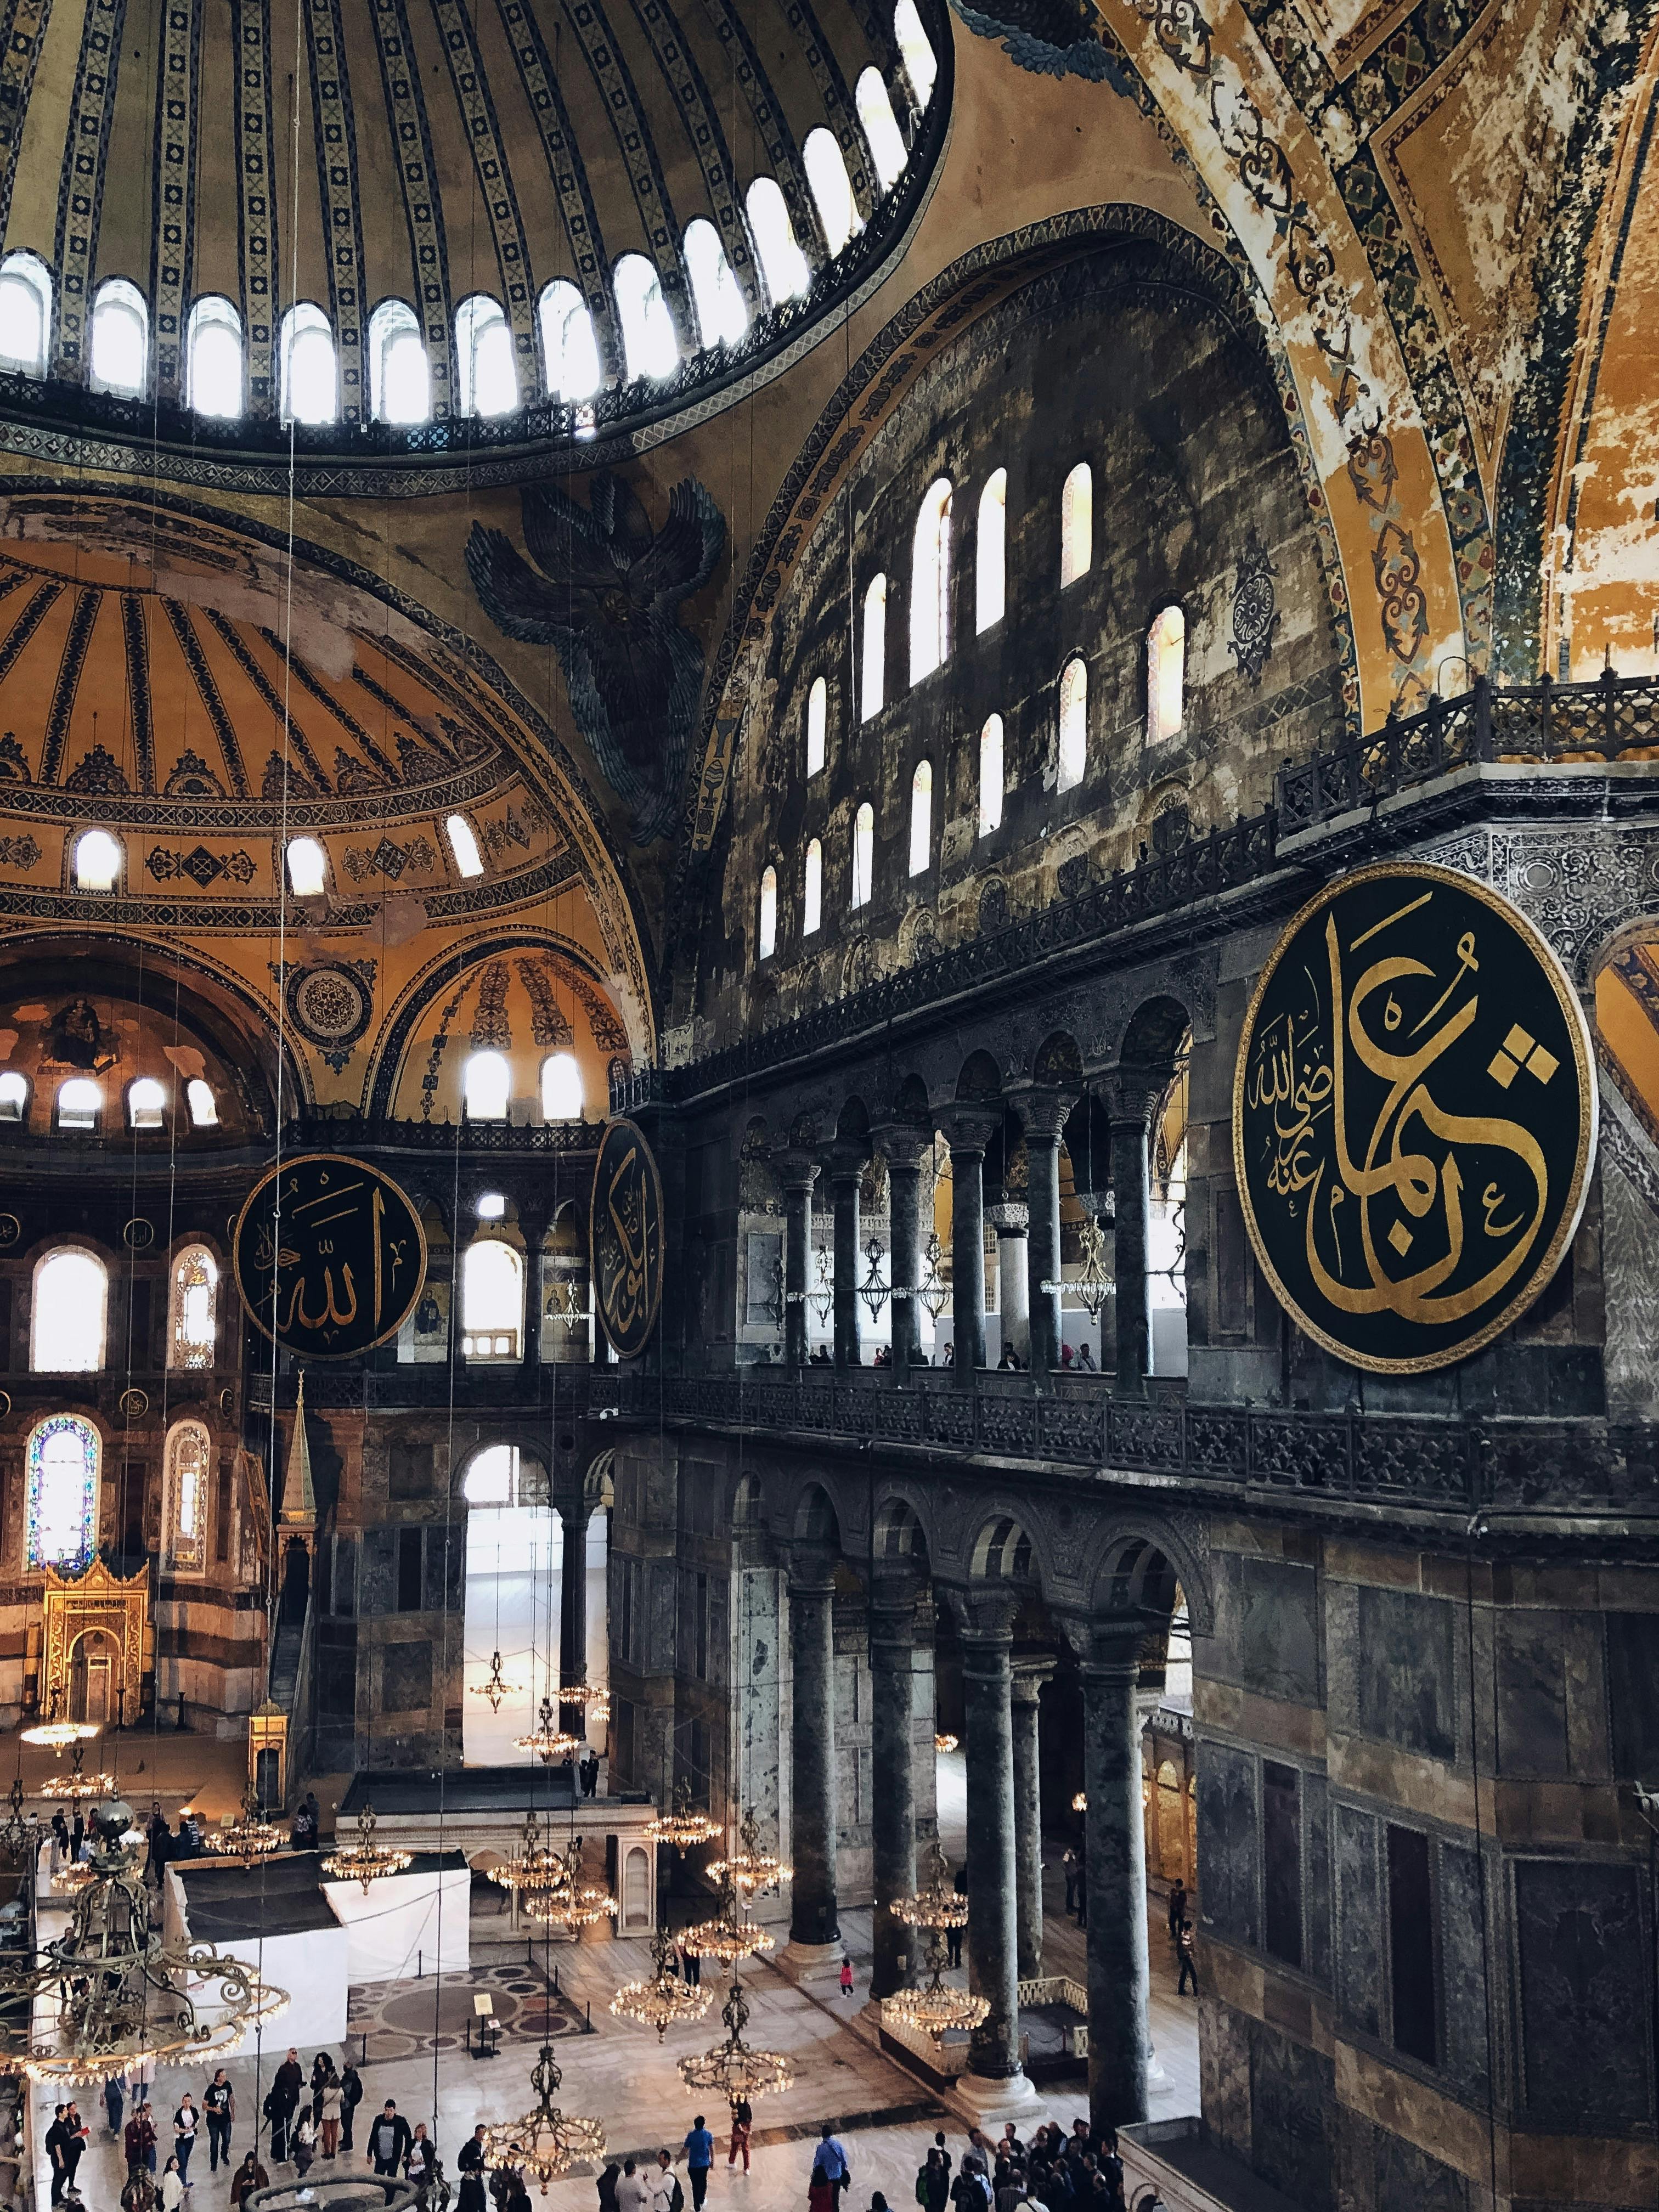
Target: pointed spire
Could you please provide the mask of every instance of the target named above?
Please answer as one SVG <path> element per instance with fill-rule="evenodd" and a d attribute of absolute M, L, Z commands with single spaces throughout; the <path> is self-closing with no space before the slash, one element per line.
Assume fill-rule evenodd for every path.
<path fill-rule="evenodd" d="M 307 1438 L 304 1396 L 304 1370 L 300 1370 L 295 1426 L 287 1462 L 278 1521 L 284 1528 L 315 1527 L 317 1509 Z"/>

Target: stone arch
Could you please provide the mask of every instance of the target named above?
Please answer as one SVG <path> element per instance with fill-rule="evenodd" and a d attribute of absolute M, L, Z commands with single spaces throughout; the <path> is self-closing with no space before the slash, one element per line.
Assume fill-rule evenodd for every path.
<path fill-rule="evenodd" d="M 1031 1538 L 1024 1523 L 1010 1513 L 999 1513 L 982 1522 L 969 1558 L 969 1577 L 974 1582 L 1033 1581 L 1036 1556 Z"/>
<path fill-rule="evenodd" d="M 908 1562 L 926 1572 L 928 1553 L 927 1533 L 915 1505 L 902 1495 L 890 1494 L 877 1507 L 872 1525 L 871 1551 L 872 1562 Z"/>
<path fill-rule="evenodd" d="M 1052 1030 L 1031 1055 L 1031 1079 L 1039 1085 L 1063 1086 L 1083 1082 L 1083 1064 L 1081 1049 L 1077 1039 L 1068 1030 Z"/>
<path fill-rule="evenodd" d="M 1161 1075 L 1171 1072 L 1192 1021 L 1189 1012 L 1179 1000 L 1164 992 L 1142 1001 L 1131 1015 L 1118 1046 L 1118 1063 Z"/>
<path fill-rule="evenodd" d="M 582 1492 L 585 1502 L 593 1508 L 610 1508 L 614 1505 L 614 1447 L 600 1452 L 590 1463 L 583 1476 Z"/>
<path fill-rule="evenodd" d="M 1214 1631 L 1214 1589 L 1194 1529 L 1183 1529 L 1161 1515 L 1135 1513 L 1114 1516 L 1094 1545 L 1092 1561 L 1083 1575 L 1091 1620 L 1132 1613 L 1167 1614 L 1173 1610 L 1177 1584 L 1186 1600 L 1192 1635 L 1206 1637 Z"/>
<path fill-rule="evenodd" d="M 842 1548 L 841 1518 L 828 1489 L 821 1482 L 809 1481 L 803 1488 L 795 1503 L 793 1533 L 799 1540 Z"/>
<path fill-rule="evenodd" d="M 1001 1094 L 1001 1073 L 993 1055 L 982 1048 L 974 1050 L 963 1063 L 957 1079 L 954 1095 L 958 1102 L 999 1101 Z"/>

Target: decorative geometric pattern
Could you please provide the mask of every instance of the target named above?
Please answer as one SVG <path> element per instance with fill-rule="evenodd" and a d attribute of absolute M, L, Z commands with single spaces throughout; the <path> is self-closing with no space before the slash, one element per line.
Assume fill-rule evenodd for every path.
<path fill-rule="evenodd" d="M 32 836 L 25 833 L 18 836 L 0 836 L 0 866 L 14 866 L 21 870 L 33 869 L 41 857 L 41 849 Z"/>
<path fill-rule="evenodd" d="M 537 1970 L 519 1962 L 500 1968 L 479 1966 L 413 1984 L 404 1980 L 353 1984 L 348 2006 L 347 2033 L 352 2043 L 367 2037 L 366 2054 L 359 2045 L 359 2063 L 376 2064 L 437 2052 L 460 2051 L 476 2032 L 475 1995 L 489 1992 L 504 2038 L 537 2043 L 552 2037 L 592 2033 L 580 2012 Z"/>
<path fill-rule="evenodd" d="M 430 842 L 418 835 L 402 846 L 389 837 L 383 837 L 374 848 L 346 848 L 345 867 L 355 881 L 361 881 L 377 875 L 394 883 L 409 869 L 428 873 L 435 865 L 436 856 Z"/>
<path fill-rule="evenodd" d="M 290 975 L 286 994 L 289 1012 L 297 1029 L 321 1054 L 326 1064 L 337 1073 L 344 1065 L 353 1048 L 367 1030 L 373 1015 L 374 962 L 341 962 L 301 969 Z"/>
<path fill-rule="evenodd" d="M 1245 553 L 1239 561 L 1231 611 L 1231 633 L 1227 649 L 1235 656 L 1240 670 L 1255 684 L 1258 684 L 1271 649 L 1273 631 L 1280 621 L 1273 580 L 1278 569 L 1258 542 L 1252 527 Z"/>
<path fill-rule="evenodd" d="M 157 882 L 187 878 L 204 891 L 222 877 L 241 885 L 252 881 L 255 864 L 246 852 L 238 849 L 227 855 L 214 854 L 199 844 L 185 854 L 156 847 L 147 854 L 145 865 L 148 872 Z"/>

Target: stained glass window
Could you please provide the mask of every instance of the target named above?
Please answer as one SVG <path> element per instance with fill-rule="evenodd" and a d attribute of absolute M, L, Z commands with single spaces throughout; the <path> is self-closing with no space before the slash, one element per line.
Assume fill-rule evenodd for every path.
<path fill-rule="evenodd" d="M 195 1246 L 182 1253 L 175 1266 L 173 1279 L 170 1364 L 175 1368 L 204 1369 L 214 1364 L 217 1267 L 207 1249 Z"/>
<path fill-rule="evenodd" d="M 75 1415 L 59 1414 L 43 1420 L 32 1431 L 27 1449 L 27 1565 L 32 1570 L 50 1565 L 65 1572 L 77 1572 L 89 1564 L 95 1548 L 100 1441 L 91 1424 Z"/>
<path fill-rule="evenodd" d="M 210 1446 L 207 1431 L 199 1422 L 186 1420 L 176 1425 L 168 1440 L 167 1463 L 167 1566 L 171 1572 L 189 1573 L 203 1571 L 206 1562 L 205 1537 L 206 1503 Z"/>

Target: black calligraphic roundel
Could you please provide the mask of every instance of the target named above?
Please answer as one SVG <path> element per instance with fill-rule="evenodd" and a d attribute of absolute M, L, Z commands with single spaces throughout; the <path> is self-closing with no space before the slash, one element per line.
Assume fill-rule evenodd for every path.
<path fill-rule="evenodd" d="M 1440 867 L 1404 863 L 1366 867 L 1326 890 L 1291 922 L 1267 964 L 1246 1018 L 1235 1075 L 1233 1133 L 1236 1175 L 1250 1240 L 1275 1293 L 1308 1335 L 1352 1364 L 1378 1373 L 1425 1372 L 1467 1358 L 1492 1340 L 1539 1296 L 1565 1253 L 1582 1212 L 1597 1132 L 1597 1097 L 1589 1028 L 1571 981 L 1551 948 L 1518 911 L 1481 884 Z"/>
<path fill-rule="evenodd" d="M 645 1137 L 631 1121 L 620 1118 L 607 1124 L 598 1158 L 590 1208 L 590 1247 L 596 1309 L 608 1338 L 620 1357 L 635 1357 L 643 1351 L 655 1326 L 662 1295 L 664 1251 L 662 1188 L 656 1163 Z"/>
<path fill-rule="evenodd" d="M 287 1159 L 258 1184 L 236 1219 L 233 1247 L 237 1286 L 246 1310 L 263 1333 L 284 1348 L 312 1358 L 341 1358 L 362 1353 L 394 1336 L 416 1304 L 424 1279 L 428 1253 L 422 1225 L 409 1196 L 372 1165 L 347 1156 L 314 1152 Z"/>

